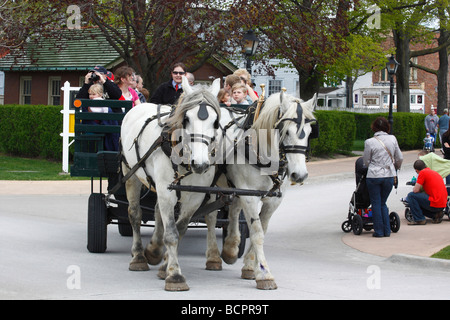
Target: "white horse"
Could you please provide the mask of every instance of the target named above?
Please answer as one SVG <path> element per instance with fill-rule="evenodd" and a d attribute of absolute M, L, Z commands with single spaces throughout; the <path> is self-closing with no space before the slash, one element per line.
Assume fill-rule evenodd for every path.
<path fill-rule="evenodd" d="M 154 104 L 146 103 L 136 106 L 124 118 L 121 130 L 122 153 L 125 159 L 121 166 L 125 176 L 131 172 L 131 176 L 126 181 L 126 192 L 129 204 L 128 213 L 133 232 L 132 259 L 128 268 L 133 271 L 142 271 L 149 270 L 148 263 L 157 264 L 162 260 L 164 244 L 167 250 L 165 288 L 169 291 L 190 290 L 178 264 L 178 244 L 193 214 L 203 201 L 205 194 L 170 191 L 168 187 L 177 177 L 182 185 L 210 186 L 216 169 L 211 164 L 211 146 L 217 132 L 218 123 L 220 119 L 220 110 L 216 95 L 220 88 L 220 79 L 215 80 L 209 91 L 204 88 L 197 90 L 191 87 L 184 76 L 182 84 L 184 93 L 172 114 L 161 116 L 172 111 L 171 106 L 158 106 Z M 157 194 L 157 204 L 155 208 L 155 228 L 151 242 L 144 251 L 141 240 L 140 227 L 142 216 L 140 199 L 142 184 L 149 188 L 153 185 Z M 175 208 L 178 201 L 179 215 L 176 226 Z M 169 155 L 165 146 L 169 148 L 174 145 L 181 140 Z M 140 167 L 134 172 L 135 166 Z"/>
<path fill-rule="evenodd" d="M 267 137 L 268 152 L 279 161 L 279 165 L 275 169 L 275 174 L 271 176 L 263 173 L 262 168 L 247 159 L 245 164 L 227 164 L 226 175 L 229 181 L 237 188 L 268 191 L 277 189 L 281 191 L 282 197 L 239 196 L 235 198 L 229 209 L 229 225 L 221 256 L 226 263 L 231 264 L 237 260 L 240 237 L 238 225 L 239 213 L 243 210 L 250 232 L 250 238 L 251 244 L 245 256 L 241 277 L 245 279 L 256 279 L 257 289 L 276 289 L 277 287 L 266 260 L 263 249 L 264 235 L 267 230 L 269 219 L 281 203 L 287 184 L 287 179 L 294 183 L 302 183 L 308 176 L 306 164 L 306 155 L 313 124 L 317 122 L 312 113 L 316 104 L 316 94 L 311 100 L 304 102 L 282 92 L 270 96 L 266 101 L 258 118 L 251 127 L 255 132 L 259 141 L 264 141 L 265 132 L 269 133 L 271 129 L 278 129 L 279 136 Z M 214 227 L 216 223 L 217 214 L 211 213 L 206 218 L 208 227 L 207 270 L 221 270 L 221 263 Z M 227 137 L 231 136 L 232 140 L 243 134 L 237 123 L 227 129 Z M 221 123 L 225 128 L 230 119 L 229 112 L 222 107 L 222 116 Z M 258 156 L 261 156 L 261 143 L 259 143 Z M 262 211 L 257 211 L 260 206 Z"/>

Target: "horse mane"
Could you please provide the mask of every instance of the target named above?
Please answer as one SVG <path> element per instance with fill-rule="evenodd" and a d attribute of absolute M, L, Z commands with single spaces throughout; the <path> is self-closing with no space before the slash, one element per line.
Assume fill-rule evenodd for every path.
<path fill-rule="evenodd" d="M 281 103 L 281 93 L 275 93 L 268 97 L 265 102 L 260 114 L 257 120 L 256 120 L 251 128 L 257 131 L 261 129 L 267 129 L 267 141 L 270 146 L 272 142 L 271 139 L 272 135 L 271 134 L 270 129 L 274 129 L 281 120 L 287 118 L 295 118 L 297 109 L 297 103 L 304 103 L 304 101 L 300 99 L 284 93 L 284 99 L 288 101 L 289 107 L 287 111 L 279 119 L 280 113 Z M 280 140 L 283 140 L 287 132 L 288 122 L 282 121 L 282 127 L 280 133 Z M 303 113 L 306 119 L 314 119 L 314 115 L 308 108 L 304 108 L 302 104 Z"/>
<path fill-rule="evenodd" d="M 169 133 L 176 129 L 181 129 L 183 126 L 184 117 L 186 112 L 194 108 L 203 102 L 210 106 L 214 109 L 218 116 L 219 121 L 221 113 L 219 103 L 217 97 L 210 93 L 206 87 L 202 86 L 201 87 L 195 86 L 196 90 L 190 94 L 183 93 L 180 97 L 172 115 L 167 119 L 166 124 L 169 128 Z"/>

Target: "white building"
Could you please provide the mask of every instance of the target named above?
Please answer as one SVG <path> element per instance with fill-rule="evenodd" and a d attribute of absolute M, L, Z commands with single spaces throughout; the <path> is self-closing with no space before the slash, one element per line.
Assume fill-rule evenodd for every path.
<path fill-rule="evenodd" d="M 287 93 L 295 97 L 299 97 L 299 76 L 297 71 L 293 68 L 289 68 L 285 67 L 275 70 L 275 77 L 265 74 L 261 74 L 257 72 L 258 66 L 252 64 L 252 81 L 255 85 L 254 89 L 259 94 L 261 94 L 261 89 L 260 85 L 264 83 L 265 87 L 266 97 L 274 93 L 280 92 L 282 88 L 285 88 Z M 271 65 L 277 65 L 281 60 L 271 60 Z M 245 68 L 245 61 L 236 64 L 241 68 Z"/>
<path fill-rule="evenodd" d="M 353 90 L 352 102 L 353 108 L 364 109 L 381 109 L 381 111 L 385 110 L 387 112 L 389 108 L 390 82 L 386 81 L 375 83 L 372 82 L 373 76 L 371 72 L 358 78 L 354 85 Z M 318 105 L 331 108 L 345 108 L 346 104 L 346 90 L 345 85 L 334 88 L 323 88 L 320 92 Z M 425 107 L 425 92 L 424 88 L 410 88 L 410 110 L 412 111 L 424 113 Z M 394 91 L 393 110 L 397 110 L 396 89 L 394 84 Z"/>

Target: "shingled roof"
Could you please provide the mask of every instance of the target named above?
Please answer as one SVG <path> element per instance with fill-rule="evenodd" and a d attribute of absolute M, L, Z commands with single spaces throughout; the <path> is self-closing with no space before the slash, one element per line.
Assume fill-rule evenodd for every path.
<path fill-rule="evenodd" d="M 120 55 L 113 49 L 104 36 L 94 29 L 85 29 L 83 30 L 67 30 L 61 31 L 60 38 L 42 38 L 39 44 L 32 44 L 28 45 L 25 55 L 12 51 L 0 59 L 0 71 L 51 71 L 74 70 L 86 70 L 96 65 L 102 65 L 109 69 L 121 61 Z"/>

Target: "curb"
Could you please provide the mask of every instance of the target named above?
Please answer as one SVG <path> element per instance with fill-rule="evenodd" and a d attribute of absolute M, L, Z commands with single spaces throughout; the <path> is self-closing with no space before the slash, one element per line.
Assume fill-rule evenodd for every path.
<path fill-rule="evenodd" d="M 405 264 L 418 266 L 419 267 L 430 268 L 434 268 L 449 272 L 450 272 L 450 260 L 434 258 L 431 258 L 413 255 L 403 254 L 395 254 L 385 260 L 389 261 L 388 262 Z"/>

